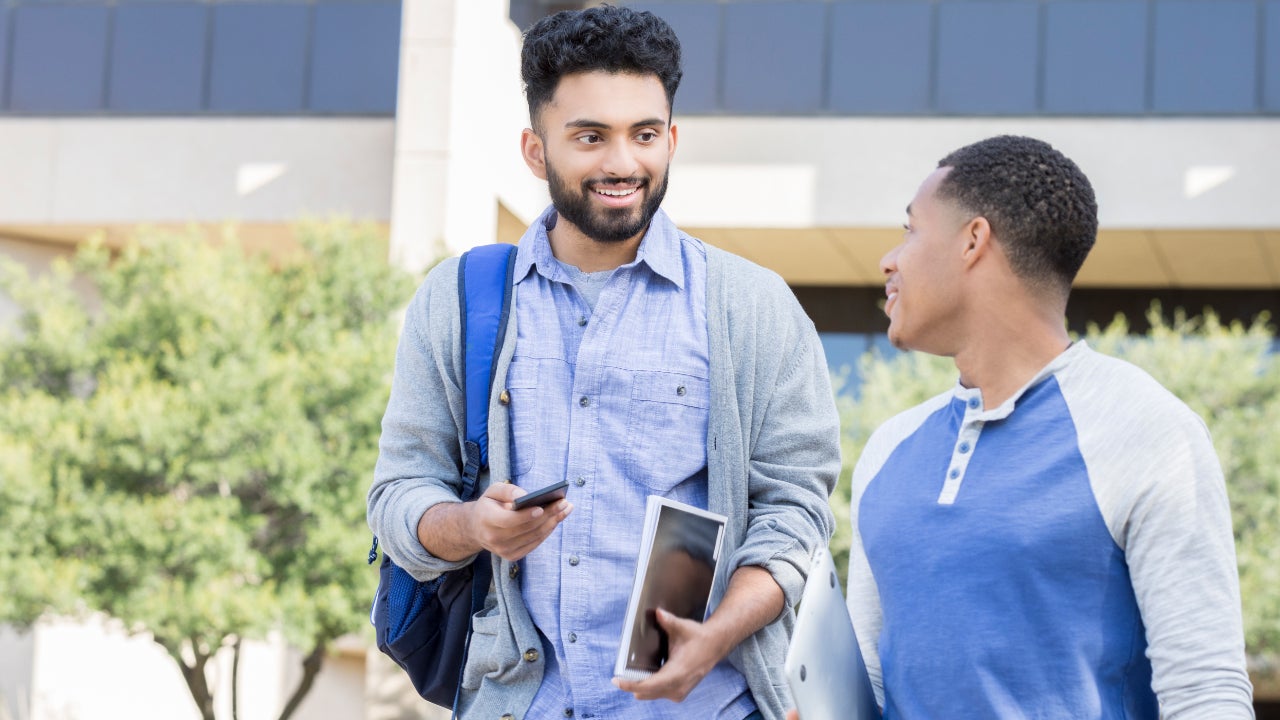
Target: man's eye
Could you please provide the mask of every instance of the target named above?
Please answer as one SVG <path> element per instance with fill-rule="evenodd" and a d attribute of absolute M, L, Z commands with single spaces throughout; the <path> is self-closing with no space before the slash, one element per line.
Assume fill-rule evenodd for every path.
<path fill-rule="evenodd" d="M 578 137 L 578 141 L 585 144 L 595 144 L 602 141 L 602 137 L 597 134 L 586 134 Z"/>
<path fill-rule="evenodd" d="M 652 142 L 658 138 L 658 133 L 651 131 L 645 131 L 637 135 L 637 139 L 641 142 L 647 143 Z"/>

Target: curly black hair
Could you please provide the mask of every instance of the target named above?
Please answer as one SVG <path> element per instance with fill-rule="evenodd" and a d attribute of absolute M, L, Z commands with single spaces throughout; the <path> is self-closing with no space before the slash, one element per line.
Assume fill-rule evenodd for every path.
<path fill-rule="evenodd" d="M 1066 293 L 1095 241 L 1098 227 L 1096 199 L 1089 180 L 1074 162 L 1047 143 L 1030 137 L 1003 135 L 979 141 L 955 151 L 940 160 L 937 167 L 950 167 L 937 189 L 938 197 L 950 199 L 970 213 L 986 218 L 1009 259 L 1013 271 L 1033 286 L 1050 286 Z"/>
<path fill-rule="evenodd" d="M 655 75 L 663 85 L 670 109 L 682 75 L 680 42 L 670 26 L 653 13 L 608 5 L 601 5 L 580 10 L 562 11 L 541 19 L 525 32 L 521 56 L 521 72 L 532 122 L 537 123 L 537 112 L 550 101 L 562 77 L 574 73 L 595 71 Z"/>

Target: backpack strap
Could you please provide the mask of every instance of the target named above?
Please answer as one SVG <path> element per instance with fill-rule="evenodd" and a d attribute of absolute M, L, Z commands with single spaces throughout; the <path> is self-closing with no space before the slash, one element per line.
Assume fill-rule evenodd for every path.
<path fill-rule="evenodd" d="M 505 334 L 511 298 L 516 246 L 503 243 L 475 247 L 462 255 L 458 273 L 461 326 L 464 342 L 463 359 L 464 363 L 463 382 L 466 433 L 462 499 L 466 501 L 478 495 L 478 475 L 488 464 L 488 427 L 490 398 L 494 381 L 493 373 Z"/>
<path fill-rule="evenodd" d="M 467 501 L 479 495 L 478 475 L 488 464 L 488 431 L 489 407 L 494 379 L 493 374 L 505 336 L 511 301 L 516 246 L 502 243 L 474 247 L 462 255 L 458 272 L 460 313 L 463 342 L 463 380 L 465 432 L 462 500 Z M 481 551 L 472 564 L 471 616 L 481 610 L 491 582 L 492 568 L 489 553 Z M 455 691 L 452 716 L 457 718 L 461 689 L 461 675 Z M 460 672 L 465 666 L 471 638 L 471 628 L 468 626 Z"/>

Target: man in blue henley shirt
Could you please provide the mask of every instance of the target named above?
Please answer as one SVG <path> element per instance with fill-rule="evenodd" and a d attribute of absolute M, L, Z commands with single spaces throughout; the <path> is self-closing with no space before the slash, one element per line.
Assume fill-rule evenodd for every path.
<path fill-rule="evenodd" d="M 1097 207 L 1089 181 L 1073 162 L 1038 139 L 1004 136 L 977 142 L 945 157 L 911 200 L 903 243 L 883 257 L 890 339 L 895 346 L 953 358 L 960 374 L 956 387 L 888 421 L 872 435 L 854 471 L 851 515 L 855 529 L 849 576 L 849 607 L 886 720 L 925 718 L 1252 718 L 1231 521 L 1221 468 L 1203 421 L 1143 371 L 1070 340 L 1063 321 L 1070 285 L 1095 240 Z"/>

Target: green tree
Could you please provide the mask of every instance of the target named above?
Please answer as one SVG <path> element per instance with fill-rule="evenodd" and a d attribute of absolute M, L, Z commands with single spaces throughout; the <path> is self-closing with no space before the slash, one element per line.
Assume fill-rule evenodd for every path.
<path fill-rule="evenodd" d="M 11 262 L 0 270 L 1 287 L 23 310 L 17 325 L 0 343 L 0 523 L 0 573 L 14 588 L 0 595 L 0 620 L 26 625 L 45 612 L 105 611 L 133 632 L 148 632 L 178 663 L 202 718 L 215 718 L 206 664 L 224 646 L 239 650 L 240 641 L 279 631 L 304 657 L 301 680 L 278 717 L 288 719 L 309 690 L 332 640 L 364 626 L 375 578 L 362 561 L 369 539 L 363 503 L 389 389 L 399 313 L 413 291 L 413 279 L 387 266 L 384 243 L 370 227 L 337 222 L 301 225 L 298 250 L 275 257 L 244 252 L 232 237 L 216 244 L 192 237 L 148 233 L 115 254 L 93 243 L 36 279 Z M 75 284 L 86 280 L 93 303 L 82 303 Z"/>
<path fill-rule="evenodd" d="M 1180 310 L 1167 319 L 1157 304 L 1148 311 L 1149 333 L 1131 336 L 1128 322 L 1119 316 L 1105 328 L 1090 327 L 1084 337 L 1094 349 L 1124 359 L 1146 370 L 1200 415 L 1208 425 L 1225 474 L 1232 509 L 1245 620 L 1246 648 L 1256 659 L 1280 655 L 1280 442 L 1276 442 L 1280 419 L 1280 360 L 1271 351 L 1276 341 L 1265 316 L 1248 325 L 1237 323 L 1223 325 L 1212 311 L 1193 319 Z M 958 378 L 952 360 L 918 353 L 882 354 L 870 353 L 862 357 L 859 368 L 862 379 L 857 398 L 840 396 L 845 464 L 840 483 L 830 502 L 839 522 L 832 547 L 842 574 L 846 568 L 852 530 L 849 523 L 850 479 L 852 468 L 872 431 L 890 417 L 951 387 Z"/>

